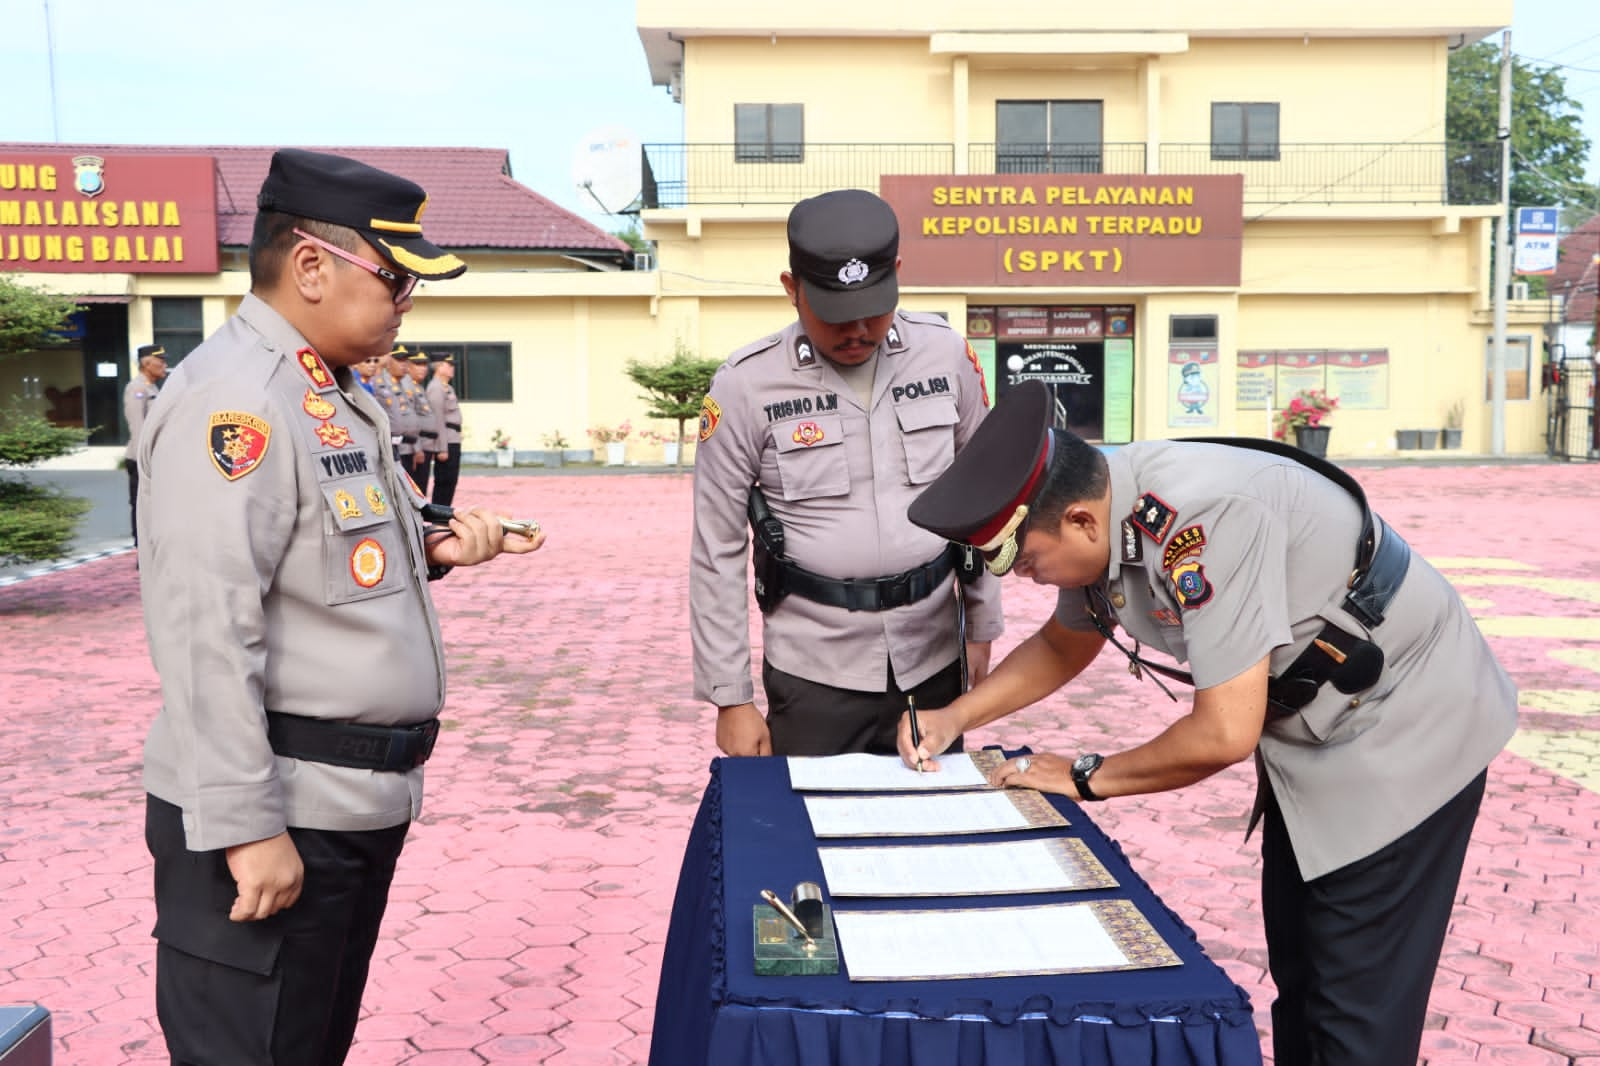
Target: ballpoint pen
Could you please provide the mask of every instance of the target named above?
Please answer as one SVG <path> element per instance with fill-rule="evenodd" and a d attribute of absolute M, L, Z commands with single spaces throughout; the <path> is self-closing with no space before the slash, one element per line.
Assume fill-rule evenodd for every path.
<path fill-rule="evenodd" d="M 815 940 L 807 931 L 804 925 L 796 915 L 769 889 L 763 889 L 760 894 L 763 900 L 777 911 L 779 915 L 785 919 L 805 941 L 808 947 L 815 948 Z"/>
<path fill-rule="evenodd" d="M 914 695 L 908 694 L 907 699 L 907 708 L 912 739 L 914 748 L 920 748 L 922 738 L 915 705 Z M 916 768 L 919 773 L 924 772 L 923 761 L 919 752 L 917 760 Z"/>
<path fill-rule="evenodd" d="M 532 538 L 541 528 L 536 520 L 522 520 L 499 517 L 498 521 L 504 533 L 513 533 Z M 453 508 L 446 505 L 428 503 L 421 508 L 422 516 L 425 521 L 437 523 L 442 525 L 447 523 L 455 517 Z"/>

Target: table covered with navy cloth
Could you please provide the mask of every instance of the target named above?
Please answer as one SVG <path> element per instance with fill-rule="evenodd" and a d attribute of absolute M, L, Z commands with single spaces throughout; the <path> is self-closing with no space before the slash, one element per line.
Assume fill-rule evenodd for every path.
<path fill-rule="evenodd" d="M 1263 1061 L 1248 994 L 1206 956 L 1194 935 L 1131 868 L 1120 849 L 1070 799 L 1047 796 L 1069 821 L 1069 827 L 985 835 L 820 841 L 824 845 L 996 842 L 1060 836 L 1080 837 L 1120 884 L 1115 889 L 970 898 L 833 899 L 826 884 L 802 794 L 791 791 L 785 758 L 717 758 L 689 837 L 667 935 L 649 1060 L 652 1066 L 1216 1066 L 1257 1066 Z M 820 883 L 834 909 L 916 909 L 1017 906 L 1128 897 L 1184 962 L 1181 967 L 1082 974 L 925 981 L 849 982 L 848 942 L 841 944 L 841 973 L 821 976 L 758 976 L 754 973 L 752 911 L 765 887 L 786 899 L 796 882 Z"/>

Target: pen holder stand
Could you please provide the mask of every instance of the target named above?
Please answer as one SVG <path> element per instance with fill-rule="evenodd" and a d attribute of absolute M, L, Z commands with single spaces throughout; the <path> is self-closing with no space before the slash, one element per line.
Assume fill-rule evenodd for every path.
<path fill-rule="evenodd" d="M 804 940 L 775 909 L 766 904 L 755 904 L 753 908 L 754 974 L 780 976 L 834 974 L 839 973 L 839 952 L 829 905 L 821 904 L 821 933 L 814 936 L 815 948 L 808 948 Z"/>

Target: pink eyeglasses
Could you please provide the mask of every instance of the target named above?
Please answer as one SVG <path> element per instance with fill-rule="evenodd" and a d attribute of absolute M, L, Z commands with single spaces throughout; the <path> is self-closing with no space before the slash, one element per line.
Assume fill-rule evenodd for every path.
<path fill-rule="evenodd" d="M 296 227 L 292 230 L 295 234 L 342 259 L 366 270 L 387 282 L 391 290 L 394 304 L 398 305 L 411 297 L 420 279 L 414 274 L 398 274 L 314 236 Z"/>

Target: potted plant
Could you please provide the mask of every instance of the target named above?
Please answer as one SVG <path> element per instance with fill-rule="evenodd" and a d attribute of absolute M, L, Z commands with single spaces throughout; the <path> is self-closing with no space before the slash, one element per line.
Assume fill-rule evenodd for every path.
<path fill-rule="evenodd" d="M 497 467 L 508 468 L 514 466 L 514 452 L 512 442 L 508 432 L 498 427 L 493 430 L 491 437 L 491 445 L 495 453 L 495 463 Z"/>
<path fill-rule="evenodd" d="M 1326 423 L 1338 404 L 1337 398 L 1329 396 L 1324 389 L 1312 389 L 1299 391 L 1286 407 L 1279 410 L 1275 416 L 1273 436 L 1277 439 L 1286 441 L 1292 431 L 1297 447 L 1319 457 L 1326 457 L 1328 440 L 1331 430 Z"/>
<path fill-rule="evenodd" d="M 547 467 L 563 467 L 565 450 L 571 445 L 560 431 L 555 431 L 544 435 L 542 439 L 545 449 L 542 453 L 542 464 Z"/>
<path fill-rule="evenodd" d="M 1462 436 L 1464 420 L 1464 401 L 1458 398 L 1446 411 L 1444 418 L 1443 441 L 1443 447 L 1447 449 L 1459 449 L 1462 445 Z"/>
<path fill-rule="evenodd" d="M 619 466 L 623 464 L 625 455 L 625 442 L 632 432 L 631 422 L 625 420 L 616 427 L 601 425 L 589 429 L 588 434 L 595 443 L 605 447 L 605 466 Z"/>

